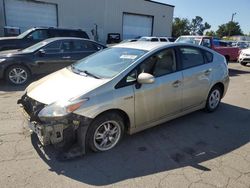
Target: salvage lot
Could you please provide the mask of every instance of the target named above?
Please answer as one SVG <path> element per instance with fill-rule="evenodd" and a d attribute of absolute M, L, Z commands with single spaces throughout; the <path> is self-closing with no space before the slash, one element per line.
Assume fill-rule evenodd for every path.
<path fill-rule="evenodd" d="M 236 63 L 229 63 L 231 80 L 228 92 L 219 109 L 215 113 L 209 114 L 199 111 L 156 127 L 131 136 L 127 136 L 118 146 L 109 152 L 96 154 L 90 153 L 82 158 L 66 162 L 60 162 L 55 159 L 55 151 L 50 146 L 45 150 L 39 146 L 36 137 L 31 136 L 22 117 L 21 112 L 16 102 L 23 93 L 24 87 L 10 87 L 1 80 L 0 85 L 0 177 L 1 187 L 82 187 L 87 186 L 134 187 L 230 187 L 250 187 L 250 90 L 250 66 L 244 67 Z"/>

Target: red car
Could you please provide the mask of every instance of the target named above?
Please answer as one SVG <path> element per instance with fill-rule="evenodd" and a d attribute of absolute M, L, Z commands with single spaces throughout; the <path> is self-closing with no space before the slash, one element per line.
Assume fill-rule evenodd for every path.
<path fill-rule="evenodd" d="M 182 42 L 191 43 L 204 46 L 212 49 L 224 56 L 226 57 L 227 62 L 232 61 L 237 61 L 239 54 L 240 49 L 238 47 L 234 47 L 218 46 L 214 46 L 213 39 L 212 37 L 206 36 L 181 36 L 174 42 Z"/>

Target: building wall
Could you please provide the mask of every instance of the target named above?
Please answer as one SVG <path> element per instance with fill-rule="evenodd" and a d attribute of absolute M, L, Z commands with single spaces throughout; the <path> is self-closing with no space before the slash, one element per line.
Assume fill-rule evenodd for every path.
<path fill-rule="evenodd" d="M 138 14 L 145 15 L 149 15 L 154 17 L 153 30 L 153 35 L 156 36 L 171 36 L 172 30 L 173 11 L 174 9 L 173 7 L 167 6 L 141 0 L 106 0 L 105 9 L 106 9 L 105 14 L 105 34 L 112 32 L 117 32 L 122 34 L 123 18 L 123 12 Z"/>
<path fill-rule="evenodd" d="M 173 14 L 174 8 L 170 6 L 162 5 L 155 3 L 142 0 L 69 0 L 65 1 L 59 0 L 38 0 L 38 1 L 57 4 L 58 14 L 58 27 L 83 29 L 83 30 L 87 31 L 88 35 L 92 38 L 91 30 L 95 28 L 95 23 L 98 28 L 98 33 L 99 41 L 105 43 L 107 38 L 107 33 L 120 33 L 122 37 L 123 14 L 124 12 L 131 13 L 154 16 L 153 33 L 154 36 L 171 36 Z M 2 29 L 4 24 L 3 7 L 3 0 L 0 0 L 0 28 Z M 0 32 L 1 35 L 1 29 Z"/>
<path fill-rule="evenodd" d="M 0 36 L 3 36 L 4 32 L 5 21 L 4 14 L 4 4 L 3 0 L 0 0 Z"/>

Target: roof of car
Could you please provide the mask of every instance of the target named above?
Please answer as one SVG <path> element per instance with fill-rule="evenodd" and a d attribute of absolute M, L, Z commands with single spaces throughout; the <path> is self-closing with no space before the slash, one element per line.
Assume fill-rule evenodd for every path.
<path fill-rule="evenodd" d="M 111 47 L 113 47 L 130 48 L 142 50 L 150 51 L 156 48 L 157 48 L 172 44 L 171 42 L 152 42 L 140 41 L 136 41 L 138 42 L 133 42 L 121 43 L 117 45 Z"/>
<path fill-rule="evenodd" d="M 49 38 L 44 40 L 43 42 L 49 42 L 47 43 L 59 40 L 82 40 L 96 42 L 96 43 L 98 42 L 88 39 L 84 38 L 70 37 L 55 37 L 53 38 Z"/>
<path fill-rule="evenodd" d="M 39 26 L 36 27 L 30 28 L 34 30 L 39 29 L 54 30 L 60 30 L 75 31 L 84 31 L 81 29 L 67 28 L 63 28 L 53 27 Z"/>

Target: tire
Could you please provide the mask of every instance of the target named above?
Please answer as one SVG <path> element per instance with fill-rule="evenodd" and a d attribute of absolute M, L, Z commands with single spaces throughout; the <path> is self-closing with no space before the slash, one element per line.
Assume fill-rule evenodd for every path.
<path fill-rule="evenodd" d="M 31 75 L 29 70 L 25 67 L 21 65 L 14 65 L 10 67 L 5 71 L 5 77 L 6 81 L 13 85 L 23 85 L 27 83 L 30 79 Z"/>
<path fill-rule="evenodd" d="M 97 117 L 97 118 L 92 121 L 94 122 L 91 123 L 87 133 L 87 145 L 92 151 L 97 152 L 102 152 L 107 151 L 111 149 L 117 145 L 122 138 L 124 133 L 124 123 L 123 119 L 119 114 L 110 112 L 111 113 L 106 113 Z"/>
<path fill-rule="evenodd" d="M 209 93 L 206 103 L 206 105 L 205 110 L 208 112 L 214 112 L 219 106 L 222 96 L 222 89 L 218 86 L 214 86 L 216 87 L 213 87 Z"/>
<path fill-rule="evenodd" d="M 241 65 L 246 66 L 248 64 L 245 62 L 240 62 Z"/>

